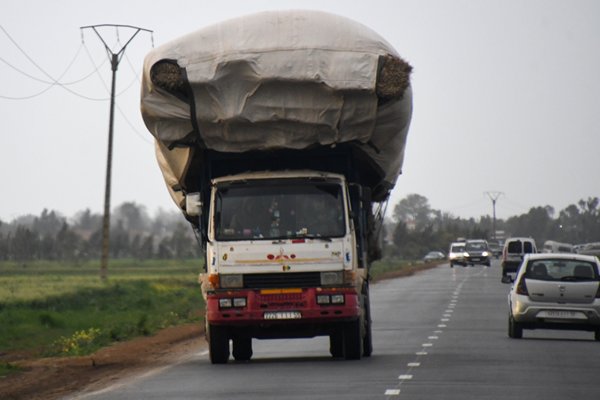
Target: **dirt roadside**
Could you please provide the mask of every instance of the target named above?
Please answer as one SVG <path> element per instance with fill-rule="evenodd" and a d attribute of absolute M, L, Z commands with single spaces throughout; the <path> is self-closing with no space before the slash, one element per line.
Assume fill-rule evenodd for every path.
<path fill-rule="evenodd" d="M 170 365 L 183 358 L 197 353 L 206 348 L 203 325 L 198 323 L 167 328 L 152 336 L 139 338 L 106 347 L 89 356 L 73 357 L 60 357 L 37 359 L 24 359 L 10 362 L 22 367 L 22 371 L 0 379 L 0 400 L 51 400 L 64 398 L 83 392 L 91 392 L 105 388 L 127 377 L 136 376 L 154 369 Z M 376 281 L 412 275 L 416 272 L 434 267 L 438 264 L 420 264 L 395 272 L 387 273 Z"/>
<path fill-rule="evenodd" d="M 137 338 L 126 342 L 118 343 L 102 349 L 91 355 L 78 357 L 57 357 L 17 361 L 13 362 L 24 370 L 0 379 L 0 399 L 7 400 L 50 400 L 63 398 L 84 391 L 88 392 L 102 389 L 122 379 L 172 364 L 183 357 L 197 353 L 206 347 L 203 327 L 199 324 L 187 324 L 162 330 L 153 336 Z"/>

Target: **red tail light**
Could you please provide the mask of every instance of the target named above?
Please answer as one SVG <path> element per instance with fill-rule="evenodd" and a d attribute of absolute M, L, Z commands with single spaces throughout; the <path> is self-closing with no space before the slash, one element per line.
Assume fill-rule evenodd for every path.
<path fill-rule="evenodd" d="M 528 296 L 528 291 L 524 277 L 522 277 L 517 285 L 516 289 L 516 293 L 521 295 L 525 295 Z"/>

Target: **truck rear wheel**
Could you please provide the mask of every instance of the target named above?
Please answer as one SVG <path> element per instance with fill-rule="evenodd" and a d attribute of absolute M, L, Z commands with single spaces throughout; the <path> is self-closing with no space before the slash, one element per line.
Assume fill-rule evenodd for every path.
<path fill-rule="evenodd" d="M 253 355 L 252 346 L 252 338 L 245 334 L 238 334 L 233 337 L 233 356 L 236 361 L 249 361 Z"/>
<path fill-rule="evenodd" d="M 363 340 L 363 350 L 362 355 L 366 357 L 370 357 L 372 353 L 373 349 L 372 340 L 372 329 L 370 307 L 370 303 L 368 295 L 364 295 L 364 309 L 365 309 L 364 328 L 365 330 Z"/>
<path fill-rule="evenodd" d="M 209 345 L 209 357 L 212 364 L 222 364 L 227 363 L 230 354 L 229 349 L 229 336 L 226 328 L 209 324 L 207 324 L 208 330 L 207 334 Z"/>
<path fill-rule="evenodd" d="M 344 356 L 346 360 L 356 360 L 360 359 L 363 351 L 363 341 L 361 335 L 361 319 L 357 319 L 356 321 L 347 322 L 344 327 L 343 333 L 344 341 Z"/>
<path fill-rule="evenodd" d="M 330 340 L 330 352 L 333 358 L 342 358 L 344 355 L 344 339 L 343 332 L 341 329 L 337 329 L 329 336 Z"/>

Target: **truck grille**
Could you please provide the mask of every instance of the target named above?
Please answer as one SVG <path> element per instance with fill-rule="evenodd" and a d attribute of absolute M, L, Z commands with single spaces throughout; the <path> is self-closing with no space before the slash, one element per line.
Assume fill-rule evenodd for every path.
<path fill-rule="evenodd" d="M 244 288 L 256 289 L 269 288 L 281 288 L 316 287 L 320 286 L 320 272 L 303 272 L 301 273 L 281 273 L 259 274 L 248 274 L 244 275 Z"/>

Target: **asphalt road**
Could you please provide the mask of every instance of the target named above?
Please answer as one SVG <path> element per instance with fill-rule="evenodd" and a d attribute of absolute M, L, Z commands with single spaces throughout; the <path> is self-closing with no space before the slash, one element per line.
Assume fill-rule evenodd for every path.
<path fill-rule="evenodd" d="M 412 277 L 381 282 L 371 287 L 372 299 L 374 350 L 372 357 L 356 361 L 333 360 L 329 356 L 327 339 L 253 341 L 254 356 L 251 362 L 211 365 L 203 349 L 179 363 L 109 387 L 100 392 L 82 395 L 75 398 L 92 400 L 111 399 L 221 399 L 225 400 L 308 399 L 458 399 L 462 400 L 477 399 L 600 399 L 600 342 L 593 341 L 593 333 L 560 331 L 525 331 L 523 340 L 509 339 L 507 335 L 507 295 L 510 285 L 500 283 L 500 267 L 495 261 L 490 268 L 480 266 L 450 268 L 447 264 Z"/>

